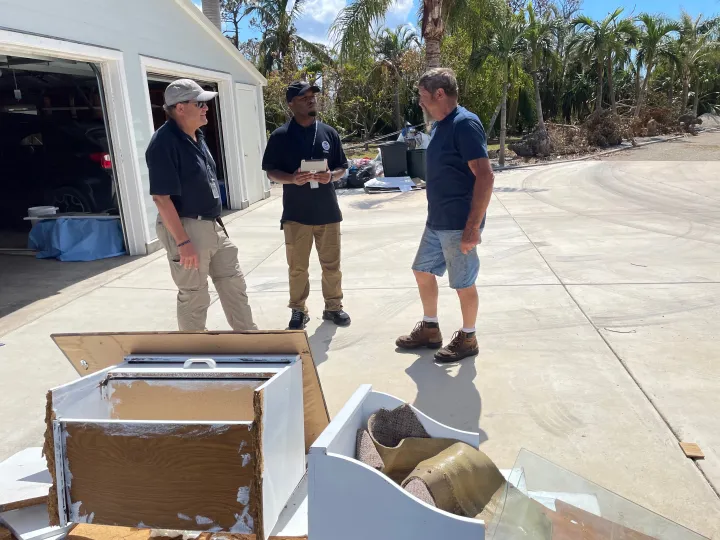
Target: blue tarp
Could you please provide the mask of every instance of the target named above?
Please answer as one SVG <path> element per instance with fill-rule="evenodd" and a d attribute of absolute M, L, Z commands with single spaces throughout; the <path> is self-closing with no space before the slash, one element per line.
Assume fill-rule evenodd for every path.
<path fill-rule="evenodd" d="M 82 218 L 60 218 L 37 221 L 29 234 L 29 248 L 38 251 L 37 258 L 56 258 L 61 261 L 90 261 L 118 256 L 126 254 L 121 223 L 118 219 Z"/>

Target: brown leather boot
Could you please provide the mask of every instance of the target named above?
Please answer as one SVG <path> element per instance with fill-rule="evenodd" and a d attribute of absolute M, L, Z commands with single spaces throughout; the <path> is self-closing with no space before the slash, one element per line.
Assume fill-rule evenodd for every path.
<path fill-rule="evenodd" d="M 435 354 L 436 361 L 441 362 L 454 362 L 470 356 L 474 356 L 479 353 L 479 349 L 477 339 L 475 333 L 469 335 L 461 330 L 454 334 L 450 343 Z"/>
<path fill-rule="evenodd" d="M 428 323 L 421 320 L 409 335 L 400 336 L 396 341 L 396 346 L 403 349 L 414 349 L 424 347 L 435 349 L 442 347 L 442 336 L 439 327 L 437 323 Z"/>

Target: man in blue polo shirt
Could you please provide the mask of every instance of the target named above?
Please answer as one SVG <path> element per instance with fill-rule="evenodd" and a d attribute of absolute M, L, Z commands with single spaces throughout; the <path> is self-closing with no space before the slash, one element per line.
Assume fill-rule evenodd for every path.
<path fill-rule="evenodd" d="M 479 258 L 476 250 L 485 221 L 485 216 L 492 194 L 494 177 L 488 157 L 485 132 L 478 117 L 458 104 L 458 88 L 456 78 L 452 70 L 445 68 L 436 68 L 425 73 L 418 82 L 421 106 L 435 122 L 426 156 L 428 215 L 425 229 L 413 266 L 425 315 L 409 335 L 402 336 L 395 341 L 398 348 L 411 349 L 423 347 L 440 349 L 434 357 L 440 362 L 451 362 L 478 354 L 479 350 L 475 330 L 479 301 L 475 283 L 479 270 Z M 450 287 L 456 289 L 461 305 L 463 326 L 444 348 L 437 315 L 438 293 L 437 276 L 441 276 L 448 270 Z"/>
<path fill-rule="evenodd" d="M 149 171 L 150 192 L 159 212 L 156 227 L 158 238 L 166 249 L 172 277 L 178 287 L 177 304 L 178 327 L 182 331 L 204 331 L 210 299 L 208 288 L 208 276 L 212 278 L 229 325 L 236 331 L 257 329 L 248 302 L 245 280 L 238 263 L 238 249 L 229 239 L 220 218 L 222 208 L 218 183 L 216 165 L 205 142 L 201 127 L 207 124 L 208 102 L 216 97 L 216 92 L 206 91 L 191 79 L 180 79 L 168 85 L 164 94 L 167 122 L 154 134 L 146 151 L 146 160 Z"/>

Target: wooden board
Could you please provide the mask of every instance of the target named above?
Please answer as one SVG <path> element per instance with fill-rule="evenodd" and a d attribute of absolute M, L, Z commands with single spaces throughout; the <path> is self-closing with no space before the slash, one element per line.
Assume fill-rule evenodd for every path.
<path fill-rule="evenodd" d="M 128 354 L 198 354 L 299 354 L 303 363 L 303 381 L 304 423 L 306 452 L 329 423 L 329 415 L 305 331 L 256 331 L 243 333 L 231 332 L 205 332 L 201 333 L 171 332 L 107 333 L 77 334 L 55 334 L 51 336 L 79 374 L 84 376 L 122 362 Z"/>
<path fill-rule="evenodd" d="M 66 443 L 65 477 L 69 487 L 68 507 L 71 522 L 169 529 L 221 530 L 253 534 L 256 515 L 255 474 L 256 431 L 247 424 L 178 424 L 135 422 L 131 423 L 63 422 Z M 243 458 L 243 453 L 249 453 L 249 458 Z"/>
<path fill-rule="evenodd" d="M 52 478 L 47 469 L 45 460 L 42 456 L 42 448 L 32 447 L 21 451 L 0 463 L 0 512 L 46 503 L 49 489 L 52 484 Z"/>
<path fill-rule="evenodd" d="M 183 533 L 178 531 L 165 533 L 165 536 L 159 535 L 158 532 L 147 529 L 139 529 L 120 527 L 102 526 L 86 524 L 78 524 L 66 538 L 66 540 L 151 540 L 175 539 L 180 540 L 183 538 Z M 202 533 L 196 540 L 257 540 L 254 534 L 248 535 L 242 535 L 223 533 L 214 534 L 210 533 Z M 271 536 L 269 540 L 307 540 L 307 535 L 300 536 Z M 0 540 L 4 540 L 1 536 Z"/>
<path fill-rule="evenodd" d="M 579 539 L 588 540 L 655 540 L 654 537 L 649 536 L 590 513 L 559 500 L 555 501 L 556 511 L 552 511 L 539 503 L 532 501 L 552 521 L 552 540 L 575 540 Z"/>
<path fill-rule="evenodd" d="M 687 457 L 693 459 L 704 459 L 705 455 L 700 448 L 696 443 L 680 442 L 680 446 Z"/>

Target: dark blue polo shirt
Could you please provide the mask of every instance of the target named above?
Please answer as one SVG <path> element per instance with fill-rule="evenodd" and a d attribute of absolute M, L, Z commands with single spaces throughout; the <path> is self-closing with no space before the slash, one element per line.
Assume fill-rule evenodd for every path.
<path fill-rule="evenodd" d="M 200 130 L 196 131 L 197 143 L 181 129 L 174 120 L 170 119 L 155 132 L 146 151 L 146 161 L 149 171 L 150 195 L 170 195 L 179 216 L 196 218 L 200 216 L 207 218 L 219 217 L 222 210 L 216 166 Z"/>
<path fill-rule="evenodd" d="M 262 168 L 266 171 L 277 170 L 290 174 L 298 170 L 302 160 L 318 160 L 327 159 L 329 170 L 348 167 L 348 162 L 343 150 L 340 138 L 336 130 L 318 120 L 309 127 L 303 127 L 293 119 L 273 132 L 269 138 L 262 162 Z M 335 191 L 335 182 L 319 184 L 318 188 L 312 189 L 309 182 L 301 187 L 293 184 L 283 184 L 283 211 L 281 222 L 292 221 L 307 225 L 323 225 L 342 221 L 342 216 Z"/>
<path fill-rule="evenodd" d="M 471 160 L 488 157 L 485 131 L 478 117 L 463 107 L 458 106 L 443 120 L 436 122 L 426 154 L 426 190 L 428 202 L 428 212 L 427 227 L 433 230 L 461 230 L 465 228 L 470 213 L 475 177 L 468 164 Z"/>

